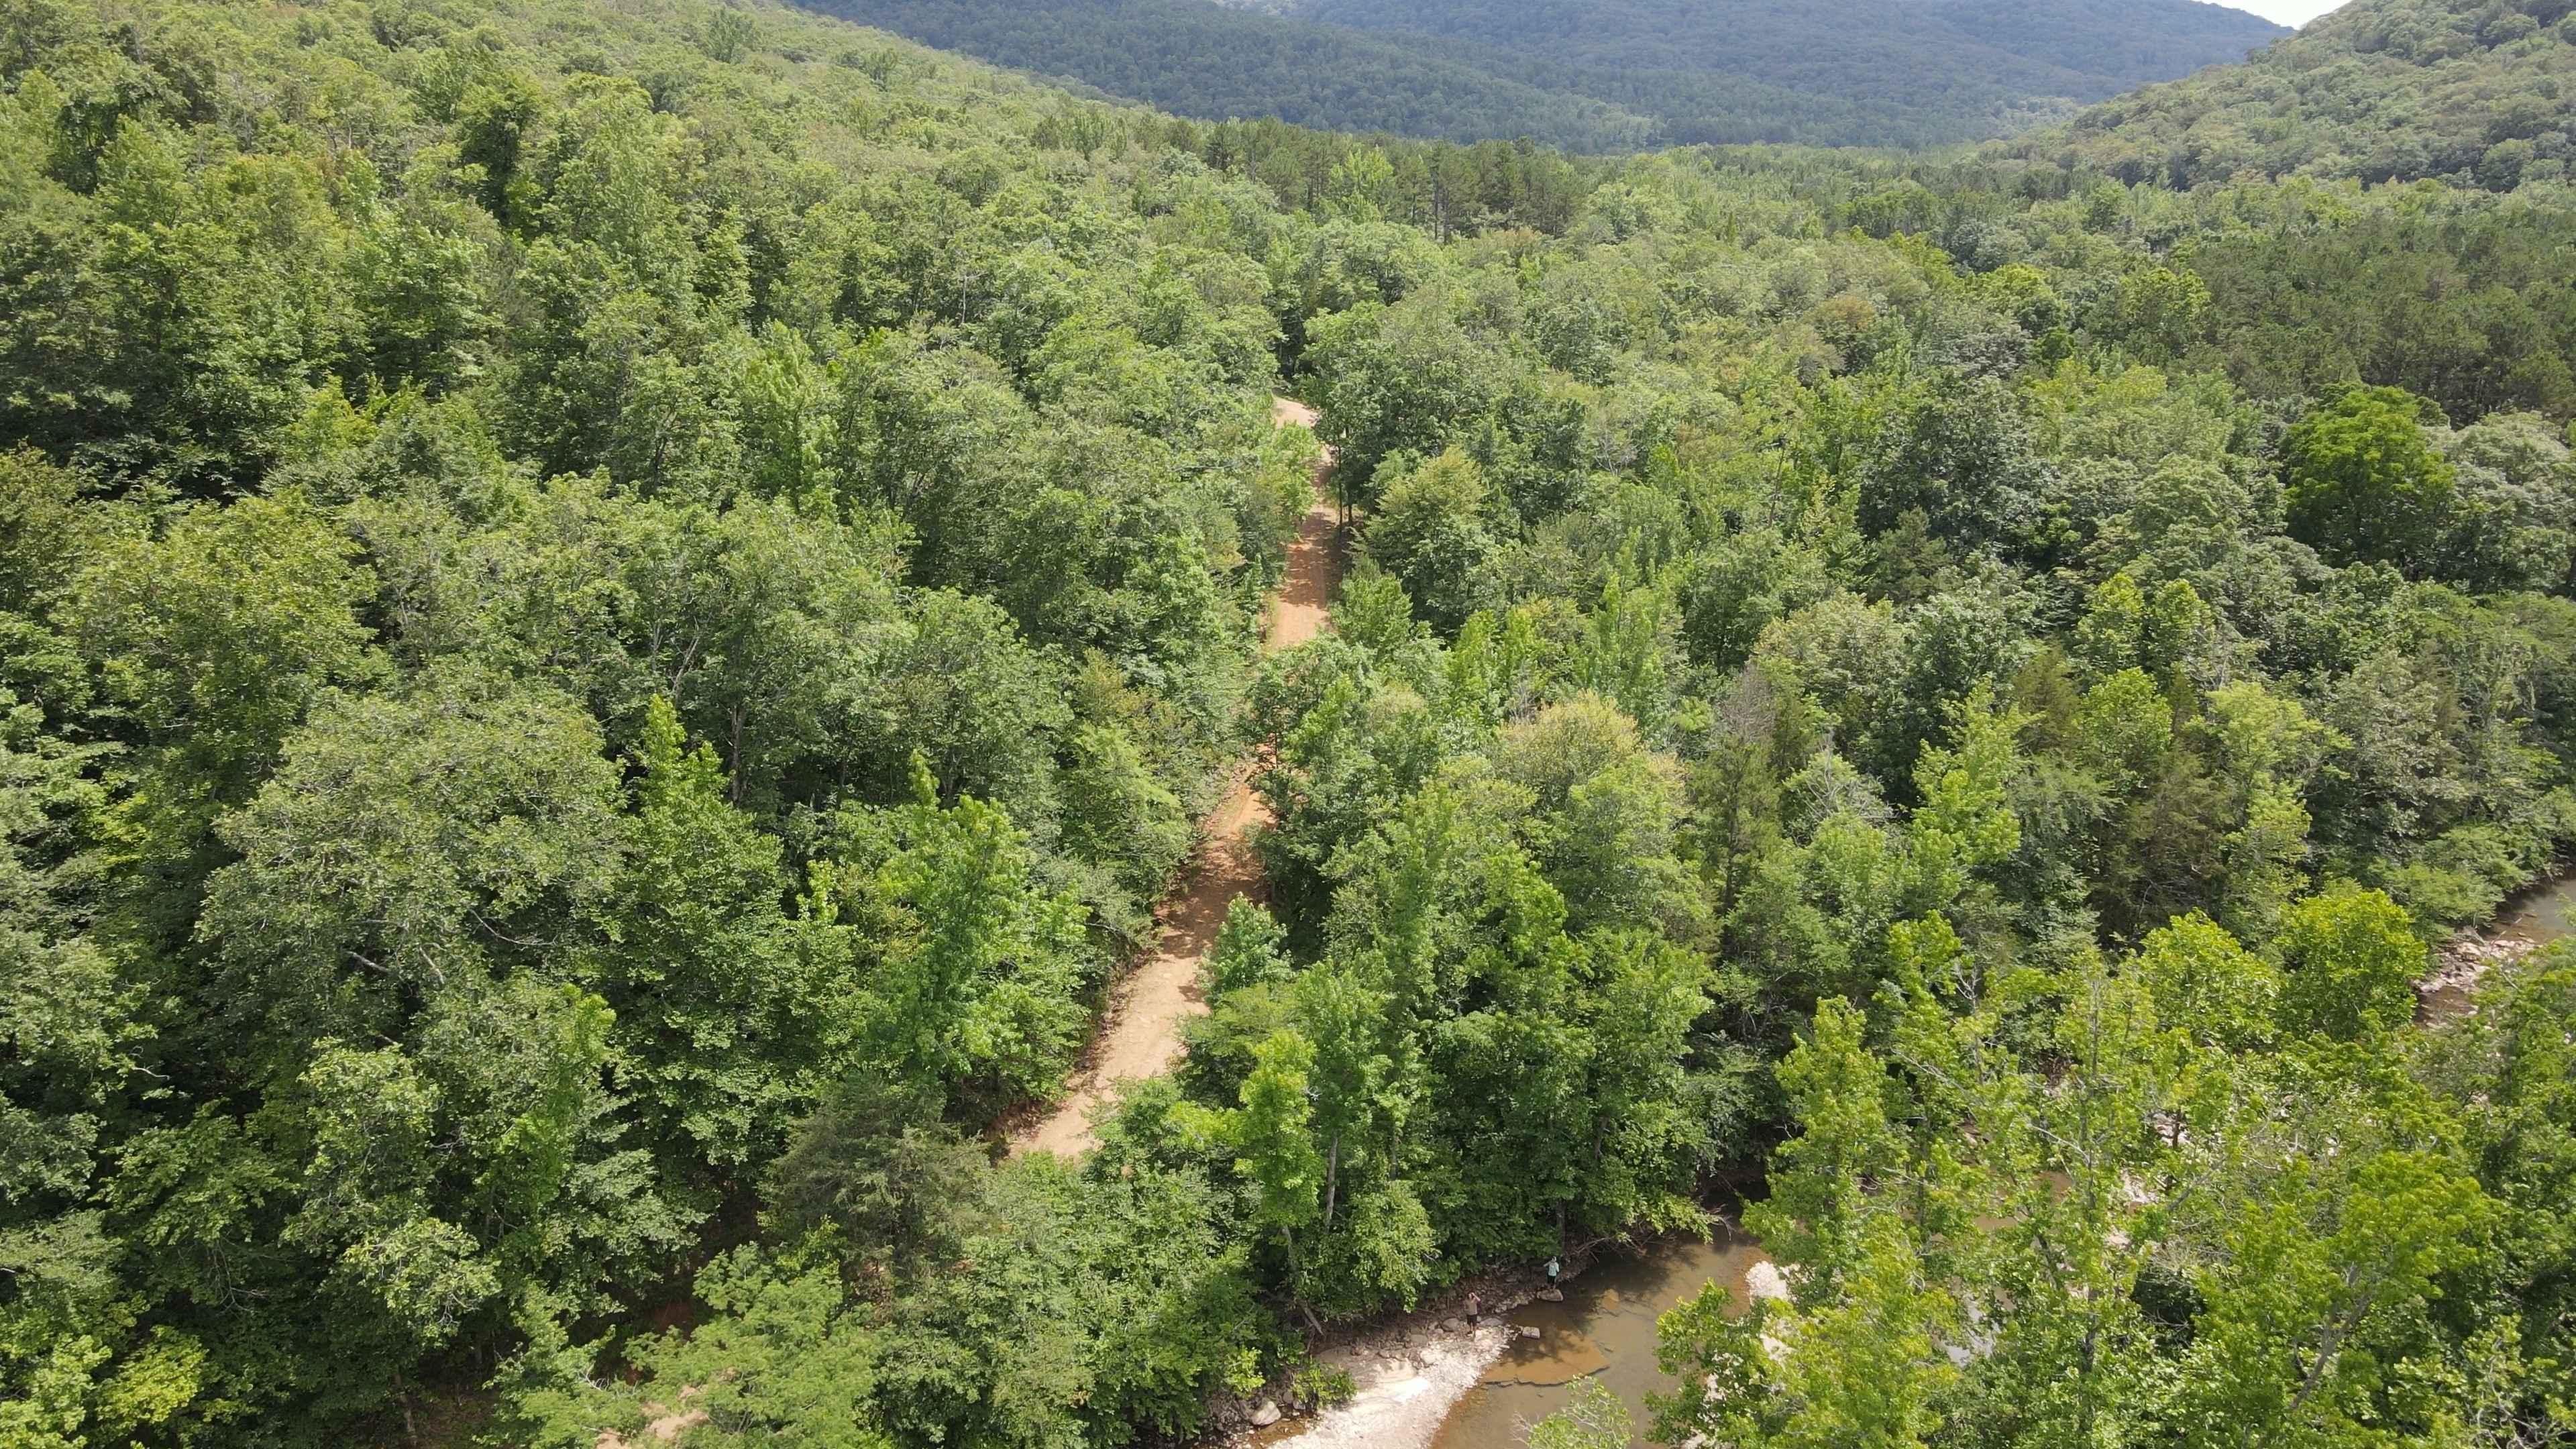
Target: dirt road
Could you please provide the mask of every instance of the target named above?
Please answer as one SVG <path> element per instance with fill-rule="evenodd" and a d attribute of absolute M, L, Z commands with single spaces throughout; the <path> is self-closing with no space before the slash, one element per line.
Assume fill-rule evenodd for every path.
<path fill-rule="evenodd" d="M 1237 770 L 1233 785 L 1202 825 L 1201 843 L 1177 887 L 1157 912 L 1160 933 L 1154 951 L 1115 985 L 1099 1033 L 1064 1098 L 1052 1111 L 1013 1134 L 1010 1152 L 1045 1151 L 1071 1157 L 1095 1145 L 1088 1117 L 1126 1081 L 1160 1075 L 1180 1060 L 1182 1022 L 1207 1010 L 1200 993 L 1199 968 L 1236 897 L 1259 892 L 1263 881 L 1250 833 L 1270 817 L 1248 783 L 1248 762 Z M 1338 569 L 1333 510 L 1323 491 L 1319 467 L 1314 498 L 1288 551 L 1286 579 L 1273 603 L 1264 638 L 1264 650 L 1287 649 L 1314 637 L 1323 628 Z M 1314 425 L 1315 411 L 1286 398 L 1274 399 L 1274 423 Z"/>

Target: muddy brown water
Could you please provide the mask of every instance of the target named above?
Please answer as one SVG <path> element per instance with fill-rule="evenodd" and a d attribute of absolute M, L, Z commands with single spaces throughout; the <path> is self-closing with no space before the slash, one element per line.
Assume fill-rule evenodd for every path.
<path fill-rule="evenodd" d="M 1746 1276 L 1767 1259 L 1752 1238 L 1721 1227 L 1711 1241 L 1676 1240 L 1633 1254 L 1608 1256 L 1564 1283 L 1565 1302 L 1534 1302 L 1508 1316 L 1513 1324 L 1539 1327 L 1539 1339 L 1520 1338 L 1451 1410 L 1433 1441 L 1434 1449 L 1518 1449 L 1529 1427 L 1566 1404 L 1578 1379 L 1596 1377 L 1629 1407 L 1637 1442 L 1644 1443 L 1647 1393 L 1669 1391 L 1672 1383 L 1656 1368 L 1656 1319 L 1713 1282 L 1726 1284 L 1737 1312 L 1751 1300 Z"/>
<path fill-rule="evenodd" d="M 2490 941 L 2540 947 L 2576 934 L 2576 874 L 2526 888 L 2502 905 L 2493 924 L 2483 934 Z M 2474 983 L 2452 980 L 2423 991 L 2418 1021 L 2427 1025 L 2459 1017 L 2471 1009 L 2477 988 Z"/>
<path fill-rule="evenodd" d="M 2576 874 L 2541 886 L 2534 887 L 2513 898 L 2503 908 L 2491 935 L 2545 944 L 2561 939 L 2576 931 Z"/>
<path fill-rule="evenodd" d="M 1511 1322 L 1540 1327 L 1539 1340 L 1521 1340 L 1454 1406 L 1433 1441 L 1433 1449 L 1520 1449 L 1529 1427 L 1569 1403 L 1576 1381 L 1596 1375 L 1629 1408 L 1635 1443 L 1646 1444 L 1646 1395 L 1671 1391 L 1672 1383 L 1655 1365 L 1656 1319 L 1712 1281 L 1727 1283 L 1737 1312 L 1750 1301 L 1745 1275 L 1767 1258 L 1749 1236 L 1722 1230 L 1712 1242 L 1681 1241 L 1657 1245 L 1635 1255 L 1610 1258 L 1567 1283 L 1565 1303 L 1533 1303 L 1511 1315 Z M 2576 934 L 2576 876 L 2532 887 L 2504 904 L 2488 936 L 2544 944 Z M 2428 1014 L 2441 1018 L 2466 1008 L 2469 991 L 2443 987 L 2427 1003 Z"/>

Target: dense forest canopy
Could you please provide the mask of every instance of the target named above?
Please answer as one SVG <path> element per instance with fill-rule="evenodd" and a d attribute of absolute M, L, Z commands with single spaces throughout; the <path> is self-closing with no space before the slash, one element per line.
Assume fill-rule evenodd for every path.
<path fill-rule="evenodd" d="M 2081 145 L 1938 159 L 1704 147 L 1612 160 L 1188 120 L 1086 99 L 796 10 L 664 0 L 355 0 L 262 6 L 14 0 L 0 40 L 0 1447 L 446 1443 L 1079 1447 L 1185 1440 L 1249 1396 L 1329 1397 L 1309 1335 L 1426 1298 L 1486 1264 L 1705 1223 L 1711 1181 L 1768 1179 L 1752 1220 L 1794 1288 L 1746 1316 L 1712 1292 L 1665 1326 L 1676 1393 L 1658 1434 L 1748 1446 L 2537 1446 L 2576 1431 L 2576 948 L 2498 969 L 2465 1019 L 2416 1026 L 2416 980 L 2576 839 L 2576 188 L 2537 159 L 2512 177 L 2098 166 Z M 1129 1089 L 1079 1159 L 992 1151 L 994 1124 L 1055 1096 L 1231 765 L 1259 760 L 1267 898 L 1233 906 L 1180 1070 Z M 1269 403 L 1282 386 L 1317 406 L 1358 551 L 1325 637 L 1264 659 L 1255 630 L 1320 455 Z M 2491 0 L 2364 0 L 2350 24 L 2565 47 L 2565 20 Z"/>
<path fill-rule="evenodd" d="M 1636 0 L 1286 0 L 1247 6 L 1179 0 L 814 0 L 813 8 L 1041 75 L 1064 77 L 1183 114 L 1218 119 L 1273 117 L 1308 125 L 1458 140 L 1530 138 L 1590 152 L 1705 143 L 1932 145 L 2003 135 L 2137 85 L 2233 60 L 2285 32 L 2245 12 L 2190 0 L 1842 0 L 1783 5 L 1741 0 L 1640 3 Z"/>
<path fill-rule="evenodd" d="M 2122 97 L 2015 145 L 2020 153 L 2080 164 L 2131 180 L 2152 178 L 2183 187 L 2250 173 L 2384 181 L 2442 177 L 2506 192 L 2527 180 L 2565 178 L 2576 155 L 2569 118 L 2576 101 L 2576 6 L 2565 0 L 2495 0 L 2488 4 L 2426 5 L 2397 0 L 2356 0 L 2237 66 L 2219 68 Z"/>

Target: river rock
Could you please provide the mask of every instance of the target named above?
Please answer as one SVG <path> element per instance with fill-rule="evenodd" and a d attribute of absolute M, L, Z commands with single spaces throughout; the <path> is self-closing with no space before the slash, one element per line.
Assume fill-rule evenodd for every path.
<path fill-rule="evenodd" d="M 1534 1325 L 1524 1325 L 1519 1330 L 1520 1336 L 1527 1339 L 1538 1339 L 1542 1336 L 1540 1328 Z"/>
<path fill-rule="evenodd" d="M 1444 1334 L 1454 1335 L 1464 1332 L 1467 1326 L 1463 1319 L 1452 1317 L 1441 1320 L 1439 1327 Z"/>
<path fill-rule="evenodd" d="M 1754 1264 L 1747 1270 L 1746 1283 L 1749 1297 L 1754 1300 L 1788 1301 L 1791 1296 L 1786 1276 L 1774 1263 L 1765 1259 Z"/>
<path fill-rule="evenodd" d="M 1551 1287 L 1540 1290 L 1534 1295 L 1537 1300 L 1551 1302 L 1562 1302 L 1566 1299 L 1564 1293 L 1559 1289 Z"/>
<path fill-rule="evenodd" d="M 1282 1411 L 1275 1401 L 1264 1399 L 1252 1411 L 1249 1422 L 1255 1427 L 1267 1427 L 1278 1422 L 1282 1416 Z"/>

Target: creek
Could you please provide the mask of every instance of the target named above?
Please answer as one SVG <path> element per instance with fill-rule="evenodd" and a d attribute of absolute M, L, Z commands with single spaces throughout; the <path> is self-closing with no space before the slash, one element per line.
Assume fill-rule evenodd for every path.
<path fill-rule="evenodd" d="M 1749 1273 L 1769 1260 L 1749 1237 L 1721 1225 L 1707 1242 L 1684 1238 L 1653 1245 L 1640 1253 L 1609 1255 L 1564 1282 L 1565 1302 L 1532 1302 L 1508 1315 L 1512 1325 L 1539 1327 L 1539 1339 L 1519 1338 L 1454 1405 L 1433 1441 L 1433 1449 L 1518 1449 L 1529 1427 L 1566 1404 L 1577 1380 L 1596 1376 L 1627 1405 L 1640 1443 L 1647 1425 L 1645 1396 L 1672 1386 L 1655 1364 L 1657 1318 L 1714 1281 L 1726 1284 L 1738 1309 L 1750 1302 Z"/>
<path fill-rule="evenodd" d="M 2545 945 L 2576 932 L 2576 873 L 2565 878 L 2536 886 L 2517 895 L 2502 907 L 2490 935 Z"/>
<path fill-rule="evenodd" d="M 1529 1427 L 1567 1404 L 1577 1381 L 1595 1375 L 1628 1406 L 1637 1443 L 1646 1443 L 1646 1395 L 1672 1388 L 1655 1364 L 1657 1318 L 1714 1280 L 1728 1284 L 1737 1312 L 1750 1301 L 1746 1275 L 1768 1260 L 1751 1238 L 1722 1226 L 1709 1243 L 1684 1238 L 1656 1244 L 1639 1253 L 1608 1256 L 1565 1283 L 1565 1302 L 1534 1302 L 1510 1314 L 1510 1323 L 1540 1328 L 1539 1339 L 1520 1338 L 1449 1411 L 1432 1442 L 1432 1449 L 1520 1449 Z M 2576 933 L 2576 875 L 2531 887 L 2504 903 L 2486 934 L 2490 939 L 2545 944 Z M 2471 987 L 2441 986 L 2425 994 L 2426 1017 L 2441 1019 L 2467 1009 Z"/>

